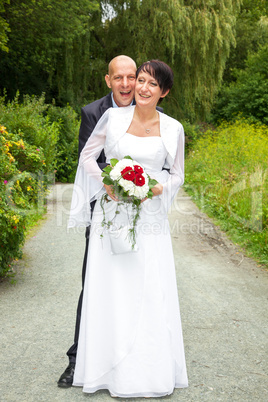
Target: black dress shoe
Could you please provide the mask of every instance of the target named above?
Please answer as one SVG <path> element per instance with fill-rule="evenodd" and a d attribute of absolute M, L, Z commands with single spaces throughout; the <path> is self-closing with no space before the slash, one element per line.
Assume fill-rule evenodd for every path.
<path fill-rule="evenodd" d="M 57 384 L 58 384 L 59 387 L 64 388 L 68 388 L 72 386 L 74 373 L 75 365 L 75 363 L 69 363 L 68 367 L 66 369 L 61 376 Z"/>

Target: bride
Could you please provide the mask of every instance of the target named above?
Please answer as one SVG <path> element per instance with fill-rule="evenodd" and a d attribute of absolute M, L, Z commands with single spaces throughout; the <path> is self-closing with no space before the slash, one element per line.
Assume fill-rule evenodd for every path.
<path fill-rule="evenodd" d="M 87 142 L 80 156 L 75 182 L 69 223 L 69 227 L 91 224 L 87 272 L 86 276 L 76 365 L 73 386 L 82 386 L 84 392 L 93 393 L 101 389 L 107 389 L 113 397 L 159 397 L 172 394 L 175 388 L 188 387 L 174 263 L 167 212 L 176 194 L 184 179 L 184 134 L 182 125 L 172 118 L 156 110 L 156 105 L 167 95 L 173 84 L 173 73 L 169 66 L 157 59 L 144 63 L 138 68 L 135 95 L 136 105 L 123 108 L 110 108 L 104 113 Z M 102 227 L 103 211 L 100 205 L 100 198 L 107 192 L 112 201 L 105 206 L 107 216 L 113 216 L 118 200 L 113 192 L 113 186 L 103 185 L 101 173 L 96 161 L 103 148 L 108 162 L 113 158 L 121 159 L 128 155 L 141 164 L 150 177 L 158 181 L 153 190 L 154 198 L 143 200 L 137 228 L 137 250 L 128 253 L 112 254 L 109 235 Z M 91 221 L 90 204 L 93 200 L 97 200 Z M 123 219 L 127 212 L 121 209 L 117 219 Z"/>

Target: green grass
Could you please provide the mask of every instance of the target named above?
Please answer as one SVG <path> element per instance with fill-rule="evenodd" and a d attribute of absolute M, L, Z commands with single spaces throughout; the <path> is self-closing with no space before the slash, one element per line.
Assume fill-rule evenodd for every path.
<path fill-rule="evenodd" d="M 217 224 L 226 232 L 233 242 L 243 247 L 247 255 L 254 258 L 260 263 L 268 267 L 268 126 L 251 124 L 241 119 L 233 123 L 224 123 L 214 131 L 207 131 L 193 146 L 186 159 L 186 172 L 185 189 L 201 209 L 214 219 Z"/>

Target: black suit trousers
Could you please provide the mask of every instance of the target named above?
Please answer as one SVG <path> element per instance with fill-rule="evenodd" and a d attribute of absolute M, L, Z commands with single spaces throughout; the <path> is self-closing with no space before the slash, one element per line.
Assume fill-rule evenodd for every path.
<path fill-rule="evenodd" d="M 89 246 L 90 228 L 90 226 L 88 226 L 85 233 L 86 241 L 85 253 L 84 255 L 82 271 L 82 288 L 78 302 L 76 317 L 75 332 L 74 338 L 74 342 L 67 352 L 67 356 L 69 357 L 69 362 L 74 364 L 76 363 L 76 359 L 78 343 L 80 326 L 83 295 L 85 279 L 87 263 L 88 250 Z M 91 218 L 93 213 L 96 201 L 91 202 Z M 106 165 L 107 167 L 107 163 L 99 163 L 100 168 L 103 169 Z"/>
<path fill-rule="evenodd" d="M 75 329 L 74 342 L 67 352 L 67 356 L 69 357 L 69 362 L 72 363 L 76 363 L 76 359 L 78 343 L 80 324 L 81 318 L 81 314 L 83 295 L 85 279 L 86 269 L 87 263 L 87 259 L 89 243 L 90 230 L 90 226 L 86 228 L 85 238 L 86 236 L 86 244 L 84 257 L 82 271 L 82 288 L 78 302 L 77 308 L 76 319 Z"/>

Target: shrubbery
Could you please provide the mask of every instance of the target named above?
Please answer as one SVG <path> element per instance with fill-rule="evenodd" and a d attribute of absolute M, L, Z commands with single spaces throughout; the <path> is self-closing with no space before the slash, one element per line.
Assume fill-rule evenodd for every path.
<path fill-rule="evenodd" d="M 19 103 L 19 93 L 12 102 L 5 103 L 5 97 L 0 98 L 0 120 L 7 129 L 8 132 L 16 134 L 29 144 L 43 151 L 46 163 L 46 171 L 53 171 L 56 166 L 57 144 L 59 133 L 59 124 L 56 122 L 51 123 L 45 115 L 48 106 L 44 102 L 44 97 L 33 97 L 25 96 L 22 103 Z"/>
<path fill-rule="evenodd" d="M 73 182 L 75 177 L 76 170 L 78 161 L 78 137 L 80 122 L 77 118 L 76 112 L 69 106 L 62 108 L 50 105 L 47 111 L 47 116 L 51 122 L 56 122 L 59 126 L 59 134 L 57 144 L 56 173 L 56 180 L 62 182 Z"/>
<path fill-rule="evenodd" d="M 234 70 L 233 73 L 236 77 L 236 81 L 222 87 L 212 111 L 212 117 L 213 121 L 230 120 L 237 117 L 239 114 L 254 121 L 259 121 L 265 124 L 268 124 L 268 45 L 261 47 L 257 53 L 249 55 L 246 64 L 245 70 Z"/>
<path fill-rule="evenodd" d="M 206 123 L 192 124 L 188 121 L 184 121 L 186 120 L 180 122 L 182 123 L 184 129 L 185 137 L 185 148 L 186 156 L 190 151 L 194 147 L 196 142 L 201 139 L 204 134 L 205 136 L 206 131 L 210 129 L 213 129 L 213 126 Z"/>
<path fill-rule="evenodd" d="M 214 131 L 209 131 L 199 140 L 195 144 L 186 161 L 186 181 L 185 188 L 201 208 L 211 216 L 215 217 L 221 226 L 231 237 L 234 241 L 244 246 L 263 263 L 268 264 L 268 168 L 267 164 L 268 146 L 268 127 L 260 124 L 250 124 L 246 120 L 240 119 L 232 123 L 224 123 Z"/>
<path fill-rule="evenodd" d="M 35 147 L 28 144 L 17 135 L 9 134 L 4 126 L 0 126 L 0 231 L 1 235 L 0 242 L 0 276 L 4 275 L 10 268 L 12 260 L 21 256 L 21 246 L 24 241 L 26 228 L 32 211 L 36 208 L 38 201 L 40 179 L 38 177 L 36 173 L 46 169 L 43 152 Z"/>
<path fill-rule="evenodd" d="M 27 227 L 42 213 L 44 195 L 49 178 L 53 178 L 56 171 L 56 179 L 64 182 L 73 180 L 76 171 L 78 147 L 78 130 L 79 124 L 76 113 L 68 106 L 64 108 L 59 108 L 54 105 L 46 105 L 43 98 L 25 96 L 23 102 L 19 104 L 18 95 L 13 101 L 5 104 L 5 97 L 0 98 L 0 231 L 1 235 L 0 244 L 0 276 L 4 275 L 10 268 L 12 260 L 20 257 Z"/>
<path fill-rule="evenodd" d="M 22 104 L 19 101 L 19 92 L 12 102 L 5 102 L 5 97 L 0 97 L 0 122 L 6 127 L 8 132 L 18 134 L 21 139 L 43 151 L 46 164 L 45 172 L 56 172 L 56 180 L 63 182 L 72 182 L 75 174 L 78 157 L 78 144 L 79 122 L 76 112 L 69 106 L 63 107 L 57 107 L 54 105 L 45 104 L 44 97 L 24 96 Z"/>

